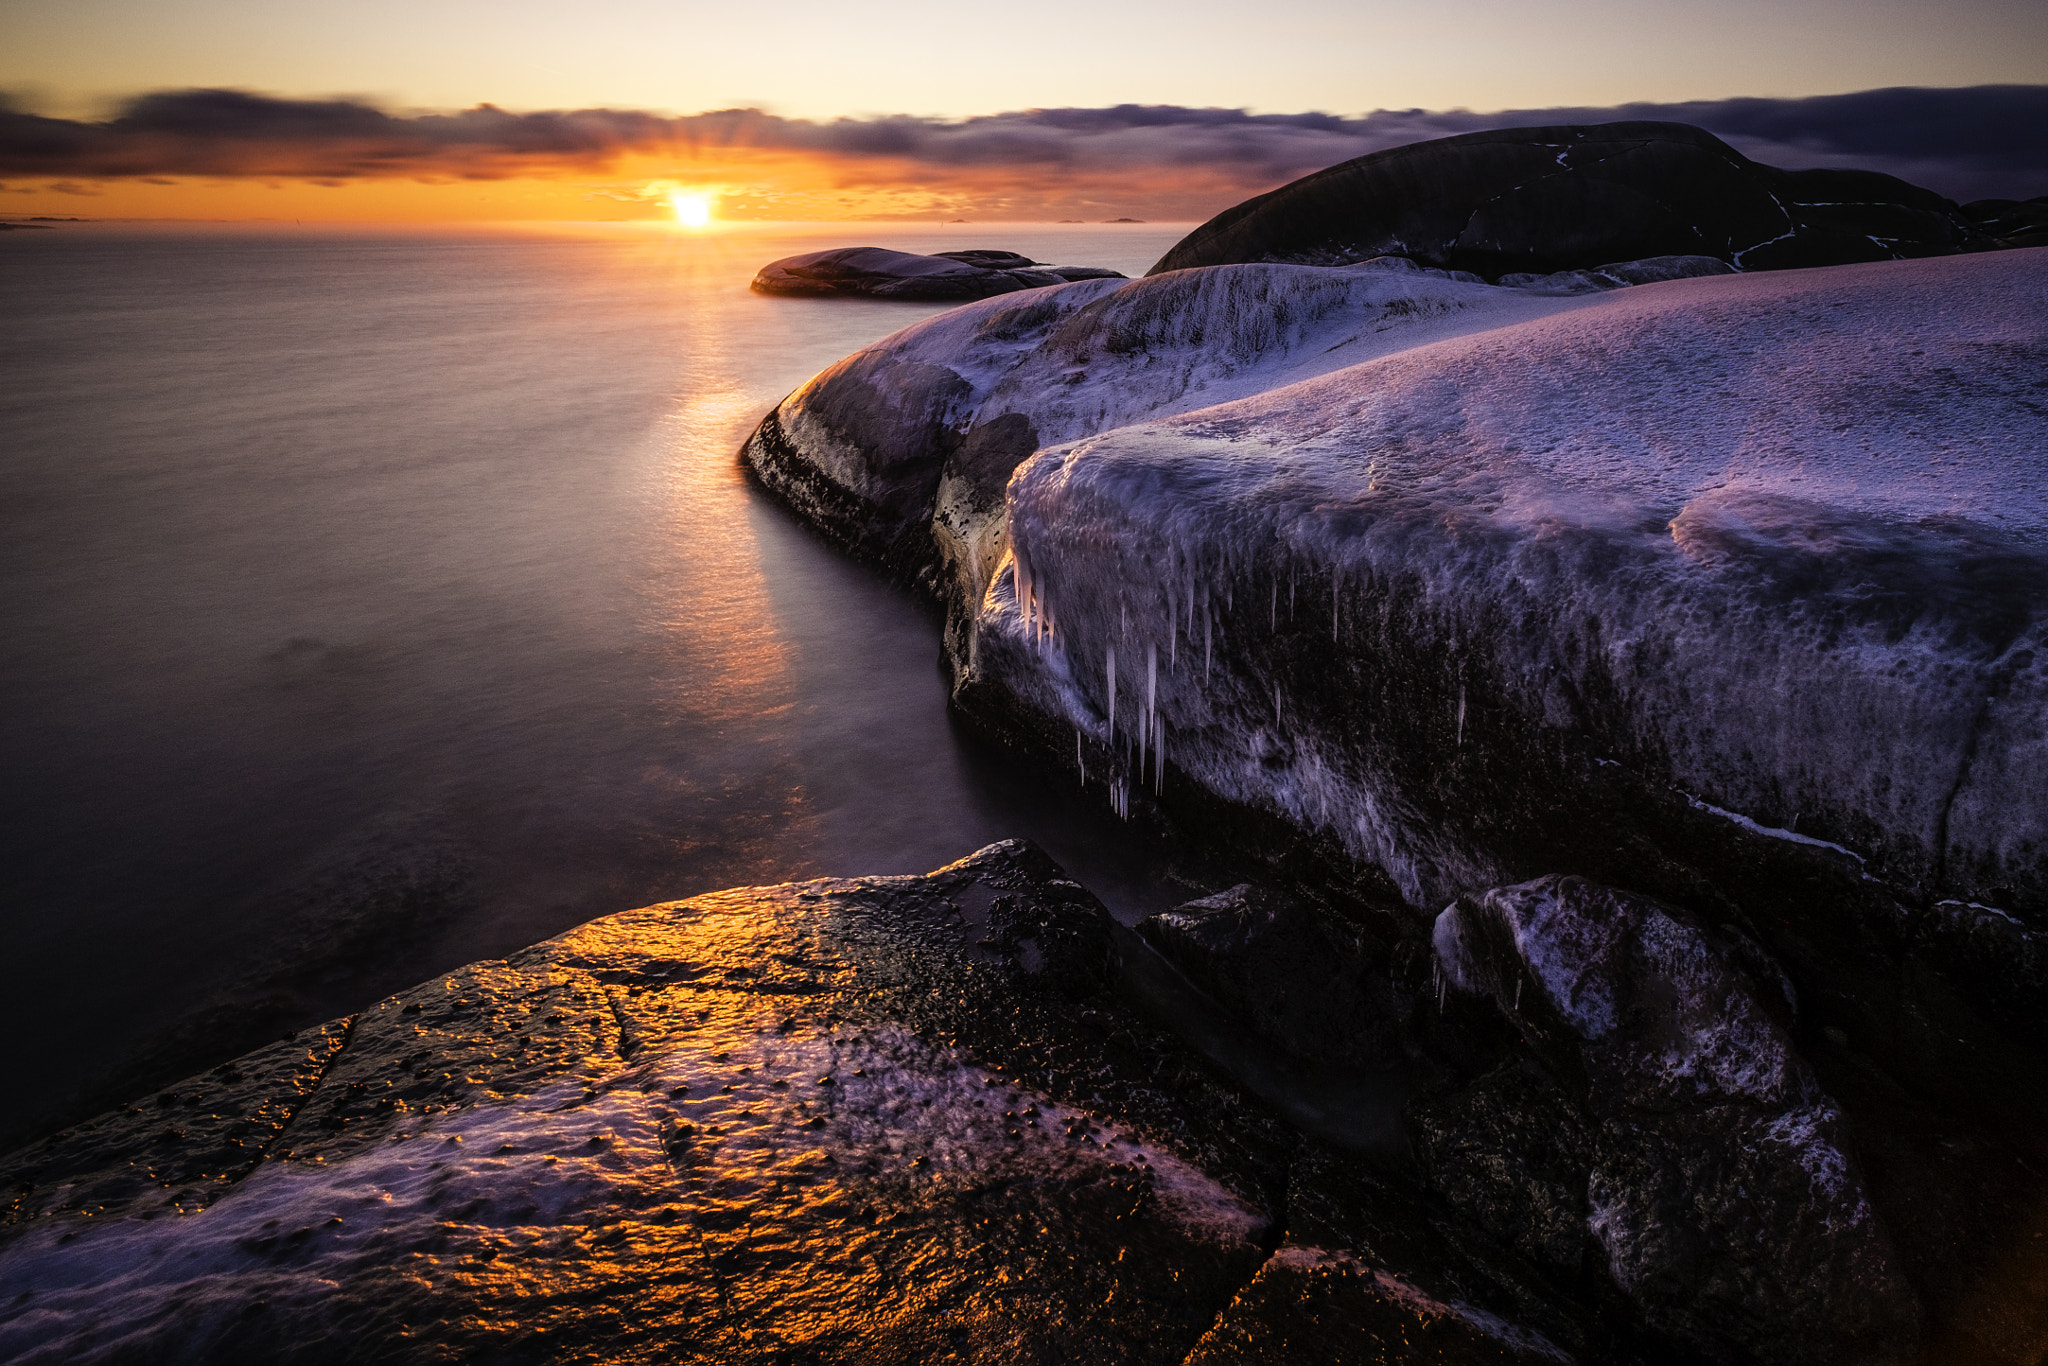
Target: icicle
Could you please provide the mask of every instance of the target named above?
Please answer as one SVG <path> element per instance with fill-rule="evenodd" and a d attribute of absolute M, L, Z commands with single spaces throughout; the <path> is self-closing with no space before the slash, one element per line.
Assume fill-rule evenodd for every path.
<path fill-rule="evenodd" d="M 1166 595 L 1168 611 L 1168 626 L 1170 661 L 1170 666 L 1175 658 L 1177 636 L 1177 619 L 1176 601 L 1173 587 L 1170 582 L 1166 588 Z"/>
<path fill-rule="evenodd" d="M 1462 747 L 1462 734 L 1466 713 L 1466 706 L 1465 687 L 1461 683 L 1460 692 L 1460 697 L 1457 715 L 1457 734 L 1456 747 Z"/>
<path fill-rule="evenodd" d="M 1148 642 L 1147 651 L 1147 675 L 1146 708 L 1148 715 L 1157 715 L 1156 695 L 1157 671 L 1156 664 L 1156 645 Z"/>
<path fill-rule="evenodd" d="M 1109 727 L 1112 740 L 1115 733 L 1116 691 L 1116 667 L 1114 649 L 1112 645 L 1107 651 L 1106 665 Z"/>
<path fill-rule="evenodd" d="M 1518 1014 L 1520 1009 L 1520 998 L 1525 979 L 1518 977 L 1516 985 L 1515 1002 L 1514 1009 Z"/>
<path fill-rule="evenodd" d="M 1208 682 L 1210 678 L 1213 655 L 1213 611 L 1204 614 L 1205 633 L 1204 682 Z"/>
<path fill-rule="evenodd" d="M 1279 728 L 1281 717 L 1281 685 L 1276 681 L 1274 688 L 1275 726 Z"/>
<path fill-rule="evenodd" d="M 1075 732 L 1076 744 L 1077 768 L 1079 772 L 1081 788 L 1085 788 L 1087 780 L 1081 733 L 1077 727 Z"/>
<path fill-rule="evenodd" d="M 1290 622 L 1294 619 L 1296 611 L 1297 582 L 1294 572 L 1290 569 Z"/>
<path fill-rule="evenodd" d="M 1157 718 L 1155 723 L 1158 729 L 1155 746 L 1155 795 L 1163 795 L 1163 780 L 1165 764 L 1166 730 L 1163 718 Z"/>

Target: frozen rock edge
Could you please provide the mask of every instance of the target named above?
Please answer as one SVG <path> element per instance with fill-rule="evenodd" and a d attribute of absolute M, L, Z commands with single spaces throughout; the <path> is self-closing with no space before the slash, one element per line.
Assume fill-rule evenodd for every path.
<path fill-rule="evenodd" d="M 1347 862 L 1383 869 L 1414 913 L 1430 914 L 1458 895 L 1549 873 L 1579 873 L 1746 922 L 1794 974 L 1818 1022 L 1889 1043 L 1885 1064 L 1924 1090 L 1998 1108 L 2042 1080 L 2037 1024 L 2048 1004 L 2048 787 L 2048 670 L 2039 648 L 2047 599 L 2048 253 L 2022 251 L 1668 281 L 1589 295 L 1502 287 L 1393 260 L 1337 269 L 1243 264 L 1052 288 L 963 308 L 895 334 L 819 375 L 771 413 L 744 452 L 760 479 L 839 542 L 930 584 L 946 604 L 956 701 L 988 725 L 1074 769 L 1118 812 L 1261 812 Z"/>

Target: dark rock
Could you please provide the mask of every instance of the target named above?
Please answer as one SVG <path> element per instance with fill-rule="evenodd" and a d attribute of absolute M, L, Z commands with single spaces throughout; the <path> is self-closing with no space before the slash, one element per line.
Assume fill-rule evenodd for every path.
<path fill-rule="evenodd" d="M 785 258 L 762 267 L 750 286 L 758 292 L 791 297 L 849 296 L 923 302 L 960 302 L 1083 279 L 1124 277 L 1118 272 L 1096 267 L 1044 265 L 1016 253 L 993 250 L 972 250 L 921 255 L 874 247 L 839 248 Z"/>
<path fill-rule="evenodd" d="M 1974 221 L 1979 229 L 2006 247 L 2030 247 L 2048 245 L 2048 195 L 2022 201 L 1996 199 L 1974 201 L 1962 206 L 1963 213 Z"/>
<path fill-rule="evenodd" d="M 1702 129 L 1674 123 L 1628 122 L 1476 132 L 1389 149 L 1331 167 L 1224 211 L 1179 242 L 1149 273 L 1257 261 L 1335 266 L 1389 253 L 1494 279 L 1513 272 L 1545 274 L 1649 257 L 1706 255 L 1748 271 L 1942 254 L 1996 246 L 1991 236 L 1954 204 L 1931 192 L 1873 172 L 1821 170 L 1788 173 L 1750 161 Z"/>
<path fill-rule="evenodd" d="M 1386 1069 L 1402 1061 L 1398 1029 L 1401 1011 L 1391 977 L 1388 946 L 1367 929 L 1339 921 L 1329 912 L 1286 894 L 1242 885 L 1152 916 L 1140 924 L 1139 932 L 1193 983 L 1262 1036 L 1297 1057 L 1368 1069 Z"/>
<path fill-rule="evenodd" d="M 1920 1314 L 1847 1142 L 1845 1119 L 1793 1047 L 1776 988 L 1755 979 L 1740 952 L 1678 910 L 1575 878 L 1549 878 L 1460 899 L 1436 921 L 1437 959 L 1451 989 L 1488 996 L 1525 1038 L 1530 1055 L 1455 1096 L 1426 1107 L 1417 1132 L 1424 1166 L 1445 1196 L 1554 1271 L 1574 1272 L 1570 1221 L 1583 1190 L 1583 1222 L 1610 1277 L 1651 1325 L 1720 1362 L 1908 1362 L 1914 1355 Z"/>

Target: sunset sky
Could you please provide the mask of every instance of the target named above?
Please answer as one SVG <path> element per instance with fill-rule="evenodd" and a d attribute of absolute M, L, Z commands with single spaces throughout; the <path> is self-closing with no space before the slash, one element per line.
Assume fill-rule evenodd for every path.
<path fill-rule="evenodd" d="M 1308 170 L 1385 145 L 1501 122 L 1648 116 L 1703 122 L 1762 160 L 1886 168 L 1957 195 L 2044 193 L 2048 166 L 2040 150 L 2048 33 L 2035 0 L 1729 0 L 1716 4 L 1443 0 L 1427 5 L 1329 0 L 1092 4 L 1055 0 L 979 11 L 912 0 L 875 4 L 513 0 L 0 0 L 0 83 L 12 107 L 0 120 L 0 214 L 341 218 L 626 218 L 664 215 L 673 189 L 710 196 L 722 218 L 1201 216 Z M 1802 99 L 1906 87 L 2005 89 L 1846 103 Z"/>

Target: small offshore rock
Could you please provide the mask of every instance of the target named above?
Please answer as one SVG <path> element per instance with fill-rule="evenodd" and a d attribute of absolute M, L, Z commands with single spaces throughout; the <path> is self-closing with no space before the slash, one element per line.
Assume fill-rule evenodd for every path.
<path fill-rule="evenodd" d="M 755 291 L 773 295 L 807 297 L 846 296 L 925 302 L 961 302 L 1084 279 L 1125 278 L 1118 272 L 1098 267 L 1047 265 L 1010 251 L 972 250 L 921 255 L 876 247 L 841 248 L 783 258 L 762 267 L 750 286 Z"/>

